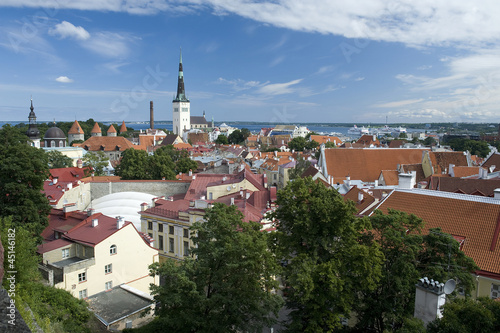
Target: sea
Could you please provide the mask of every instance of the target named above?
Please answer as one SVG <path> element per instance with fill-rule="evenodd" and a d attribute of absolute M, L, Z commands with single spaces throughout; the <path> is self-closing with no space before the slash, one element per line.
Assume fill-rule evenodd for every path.
<path fill-rule="evenodd" d="M 312 126 L 309 125 L 293 124 L 299 126 L 305 126 L 311 131 L 313 131 L 319 134 L 328 135 L 330 134 L 336 136 L 341 135 L 346 137 L 349 127 L 337 127 L 329 126 L 326 123 L 323 127 L 316 124 Z M 273 123 L 263 123 L 253 124 L 237 123 L 225 122 L 226 125 L 239 129 L 246 128 L 252 133 L 258 133 L 263 128 L 273 128 L 277 125 Z M 133 128 L 136 130 L 145 130 L 150 127 L 150 123 L 126 123 L 126 126 Z M 172 123 L 155 123 L 155 128 L 161 129 L 172 130 Z M 223 123 L 215 123 L 215 126 L 219 126 Z"/>

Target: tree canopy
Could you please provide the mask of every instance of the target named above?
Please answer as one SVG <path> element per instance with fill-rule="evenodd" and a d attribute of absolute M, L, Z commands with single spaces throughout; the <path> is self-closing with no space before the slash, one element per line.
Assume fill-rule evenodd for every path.
<path fill-rule="evenodd" d="M 287 327 L 290 332 L 330 332 L 341 326 L 341 319 L 348 316 L 352 309 L 356 293 L 363 290 L 375 288 L 381 275 L 381 265 L 383 256 L 375 242 L 360 242 L 361 232 L 370 228 L 369 220 L 354 217 L 355 209 L 352 202 L 345 202 L 339 192 L 327 188 L 320 182 L 314 182 L 311 177 L 297 179 L 278 192 L 277 201 L 277 209 L 272 216 L 278 220 L 275 244 L 275 251 L 285 264 L 283 282 L 285 286 L 287 307 L 291 309 L 291 320 Z"/>
<path fill-rule="evenodd" d="M 428 324 L 427 331 L 430 333 L 453 333 L 457 332 L 478 333 L 489 333 L 500 332 L 500 302 L 486 298 L 480 298 L 476 300 L 469 298 L 456 298 L 444 304 L 443 311 L 443 317 Z"/>
<path fill-rule="evenodd" d="M 487 142 L 467 139 L 455 138 L 448 142 L 451 148 L 456 151 L 469 151 L 473 155 L 477 155 L 483 158 L 487 156 L 490 150 L 489 146 L 488 146 Z"/>
<path fill-rule="evenodd" d="M 228 144 L 229 142 L 228 137 L 222 134 L 219 134 L 219 135 L 215 141 L 216 144 Z"/>
<path fill-rule="evenodd" d="M 206 222 L 197 222 L 191 227 L 192 238 L 194 245 L 191 249 L 193 255 L 180 262 L 169 260 L 163 264 L 154 263 L 151 267 L 151 275 L 160 275 L 165 284 L 158 286 L 152 285 L 152 292 L 157 302 L 156 313 L 159 317 L 139 332 L 262 332 L 263 327 L 271 325 L 275 322 L 273 314 L 277 314 L 282 304 L 281 297 L 271 291 L 279 286 L 274 277 L 279 268 L 276 259 L 268 249 L 267 234 L 260 231 L 260 224 L 254 222 L 242 223 L 242 214 L 233 206 L 227 206 L 216 202 L 213 207 L 207 210 L 205 216 Z"/>
<path fill-rule="evenodd" d="M 63 168 L 72 167 L 73 165 L 73 160 L 69 157 L 56 150 L 53 150 L 46 153 L 48 157 L 48 164 L 50 169 L 59 168 Z"/>
<path fill-rule="evenodd" d="M 318 147 L 319 143 L 315 141 L 314 140 L 310 141 L 303 137 L 296 137 L 289 141 L 288 145 L 289 149 L 292 149 L 296 151 L 304 151 L 304 149 L 310 150 Z"/>
<path fill-rule="evenodd" d="M 401 212 L 390 210 L 388 214 L 382 214 L 379 210 L 370 218 L 372 230 L 365 232 L 363 237 L 370 245 L 374 240 L 379 244 L 384 256 L 382 271 L 382 277 L 377 284 L 376 289 L 369 291 L 362 291 L 357 294 L 357 301 L 354 308 L 358 319 L 357 327 L 362 330 L 368 330 L 382 333 L 388 330 L 396 330 L 401 328 L 406 320 L 412 317 L 414 312 L 415 292 L 415 284 L 418 279 L 425 276 L 444 282 L 451 278 L 459 280 L 459 287 L 464 289 L 467 294 L 475 287 L 471 273 L 477 268 L 472 259 L 466 257 L 459 247 L 459 243 L 449 235 L 442 232 L 438 229 L 431 229 L 429 235 L 420 235 L 424 224 L 421 218 Z"/>
<path fill-rule="evenodd" d="M 233 144 L 240 144 L 244 143 L 245 139 L 245 138 L 241 130 L 237 129 L 238 130 L 234 130 L 228 137 L 228 141 Z"/>
<path fill-rule="evenodd" d="M 12 217 L 13 226 L 24 226 L 38 236 L 48 223 L 47 217 L 51 208 L 45 194 L 42 192 L 44 181 L 49 178 L 48 158 L 42 149 L 36 148 L 28 145 L 28 138 L 20 130 L 9 125 L 5 125 L 0 131 L 0 176 L 0 217 Z"/>
<path fill-rule="evenodd" d="M 95 176 L 101 176 L 105 175 L 105 169 L 108 165 L 109 164 L 109 160 L 105 154 L 104 152 L 100 151 L 93 152 L 88 150 L 82 159 L 84 165 L 90 167 Z"/>
<path fill-rule="evenodd" d="M 156 180 L 164 179 L 174 180 L 176 175 L 181 172 L 186 173 L 197 168 L 197 163 L 189 158 L 188 152 L 184 150 L 178 151 L 171 145 L 159 147 L 152 156 L 144 151 L 132 149 L 128 149 L 123 153 L 121 161 L 114 173 L 124 179 L 133 179 Z"/>

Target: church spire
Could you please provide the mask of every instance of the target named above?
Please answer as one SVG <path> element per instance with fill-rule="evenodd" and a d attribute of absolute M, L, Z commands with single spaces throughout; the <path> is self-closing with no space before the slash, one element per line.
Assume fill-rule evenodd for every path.
<path fill-rule="evenodd" d="M 182 48 L 180 51 L 179 70 L 178 77 L 178 81 L 177 94 L 173 102 L 189 102 L 189 101 L 186 96 L 185 92 L 183 76 L 182 54 Z"/>

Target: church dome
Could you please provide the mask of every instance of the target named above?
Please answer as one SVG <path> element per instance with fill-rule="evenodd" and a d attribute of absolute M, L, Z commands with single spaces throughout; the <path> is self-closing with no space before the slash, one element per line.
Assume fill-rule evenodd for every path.
<path fill-rule="evenodd" d="M 35 138 L 39 138 L 40 136 L 40 132 L 37 127 L 29 127 L 29 128 L 26 133 L 27 136 L 31 139 Z"/>
<path fill-rule="evenodd" d="M 64 133 L 60 128 L 53 126 L 47 130 L 44 136 L 45 139 L 66 139 L 66 137 Z"/>

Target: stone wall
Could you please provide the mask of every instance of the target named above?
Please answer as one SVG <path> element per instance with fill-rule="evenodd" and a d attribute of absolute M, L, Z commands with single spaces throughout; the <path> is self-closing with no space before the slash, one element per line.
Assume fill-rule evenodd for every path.
<path fill-rule="evenodd" d="M 90 187 L 92 201 L 93 200 L 97 199 L 109 194 L 124 192 L 139 192 L 146 193 L 157 196 L 164 196 L 166 197 L 177 194 L 186 193 L 190 185 L 190 181 L 164 181 L 160 180 L 156 181 L 127 181 L 119 180 L 121 181 L 105 182 L 91 182 L 91 189 Z"/>

